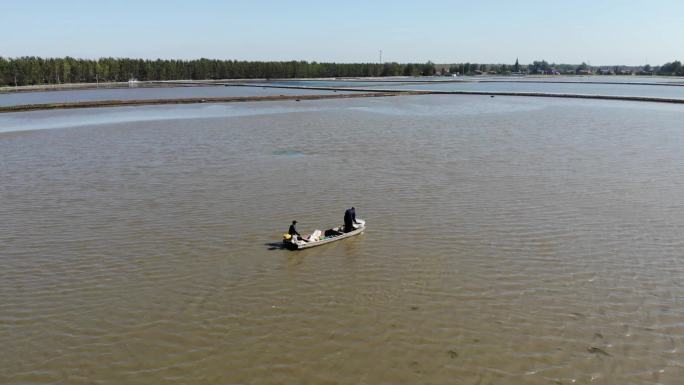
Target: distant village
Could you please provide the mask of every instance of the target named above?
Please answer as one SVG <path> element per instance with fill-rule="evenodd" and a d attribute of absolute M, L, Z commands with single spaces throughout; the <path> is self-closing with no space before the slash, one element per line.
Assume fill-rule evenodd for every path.
<path fill-rule="evenodd" d="M 517 59 L 514 65 L 499 64 L 479 64 L 471 63 L 449 64 L 435 64 L 435 75 L 441 76 L 488 75 L 506 75 L 513 76 L 536 75 L 615 75 L 628 76 L 633 75 L 646 76 L 663 75 L 680 76 L 684 75 L 684 70 L 680 62 L 676 61 L 659 66 L 653 67 L 647 64 L 643 66 L 627 66 L 623 65 L 611 66 L 593 66 L 583 63 L 578 65 L 549 63 L 545 61 L 536 61 L 528 65 L 521 65 Z"/>

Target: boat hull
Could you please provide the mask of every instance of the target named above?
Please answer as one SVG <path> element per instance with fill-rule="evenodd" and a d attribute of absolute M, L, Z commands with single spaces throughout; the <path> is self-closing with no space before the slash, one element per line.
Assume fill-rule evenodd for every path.
<path fill-rule="evenodd" d="M 304 241 L 295 241 L 297 242 L 287 241 L 283 242 L 285 247 L 291 250 L 300 250 L 323 245 L 334 242 L 361 234 L 366 230 L 366 222 L 360 220 L 360 224 L 352 231 L 344 233 L 343 231 L 344 227 L 340 226 L 326 230 L 326 233 L 331 231 L 340 233 L 340 235 L 330 236 L 317 241 L 312 241 L 308 242 Z"/>

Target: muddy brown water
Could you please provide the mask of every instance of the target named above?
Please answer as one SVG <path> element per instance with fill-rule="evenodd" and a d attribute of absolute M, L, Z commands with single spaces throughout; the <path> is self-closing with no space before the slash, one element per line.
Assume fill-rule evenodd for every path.
<path fill-rule="evenodd" d="M 238 106 L 151 107 L 11 114 L 0 118 L 5 131 L 60 123 L 58 128 L 0 133 L 0 384 L 443 384 L 678 384 L 684 373 L 684 261 L 681 253 L 684 245 L 684 107 L 644 103 L 463 96 L 407 96 L 394 98 L 248 103 Z M 344 209 L 353 205 L 369 225 L 365 235 L 296 253 L 271 247 L 295 218 L 300 232 L 341 223 Z"/>

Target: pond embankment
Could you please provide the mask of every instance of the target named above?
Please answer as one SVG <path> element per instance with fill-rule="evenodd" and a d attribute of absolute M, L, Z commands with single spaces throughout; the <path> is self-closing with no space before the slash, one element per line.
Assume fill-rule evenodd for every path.
<path fill-rule="evenodd" d="M 206 103 L 224 103 L 247 102 L 269 101 L 292 100 L 296 101 L 305 100 L 334 99 L 341 99 L 367 97 L 381 97 L 396 96 L 402 94 L 428 94 L 428 92 L 416 91 L 408 91 L 396 92 L 363 92 L 347 94 L 292 95 L 253 96 L 237 97 L 218 97 L 196 98 L 163 99 L 119 100 L 86 101 L 76 102 L 32 104 L 5 106 L 0 106 L 0 113 L 22 112 L 43 110 L 64 109 L 110 107 L 138 106 L 149 105 L 191 104 Z"/>
<path fill-rule="evenodd" d="M 249 96 L 192 97 L 119 100 L 105 100 L 45 103 L 38 103 L 4 106 L 0 106 L 0 113 L 20 112 L 44 110 L 107 107 L 183 104 L 253 102 L 263 101 L 339 99 L 370 97 L 384 97 L 404 95 L 465 95 L 494 97 L 499 96 L 580 99 L 611 100 L 618 101 L 684 104 L 684 98 L 667 98 L 648 96 L 621 95 L 588 94 L 549 92 L 498 91 L 456 90 L 426 90 L 386 88 L 313 86 L 271 84 L 227 81 L 229 82 L 214 82 L 166 83 L 156 85 L 160 87 L 184 87 L 203 86 L 252 87 L 309 91 L 326 91 L 322 94 L 308 94 Z M 153 87 L 152 82 L 147 82 Z"/>
<path fill-rule="evenodd" d="M 592 94 L 555 93 L 553 92 L 529 92 L 507 91 L 495 91 L 441 90 L 408 90 L 373 88 L 346 88 L 315 86 L 264 85 L 258 87 L 267 88 L 297 89 L 308 90 L 335 91 L 370 93 L 422 94 L 437 95 L 469 95 L 492 96 L 544 97 L 555 98 L 590 99 L 627 101 L 668 103 L 677 104 L 684 104 L 684 99 L 643 96 L 610 95 Z M 255 85 L 243 83 L 230 85 L 241 87 L 255 87 Z"/>

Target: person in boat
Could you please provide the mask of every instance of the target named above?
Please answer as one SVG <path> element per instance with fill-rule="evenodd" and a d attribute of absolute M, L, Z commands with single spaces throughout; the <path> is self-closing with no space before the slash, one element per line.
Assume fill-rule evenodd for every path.
<path fill-rule="evenodd" d="M 296 220 L 293 220 L 292 223 L 289 228 L 288 233 L 289 235 L 293 237 L 293 240 L 296 240 L 295 236 L 299 237 L 300 239 L 302 238 L 300 234 L 297 231 L 295 227 L 295 226 L 297 222 Z"/>
<path fill-rule="evenodd" d="M 355 209 L 354 207 L 351 208 L 346 210 L 344 216 L 344 232 L 349 232 L 354 230 L 354 224 L 359 224 L 356 220 Z"/>

